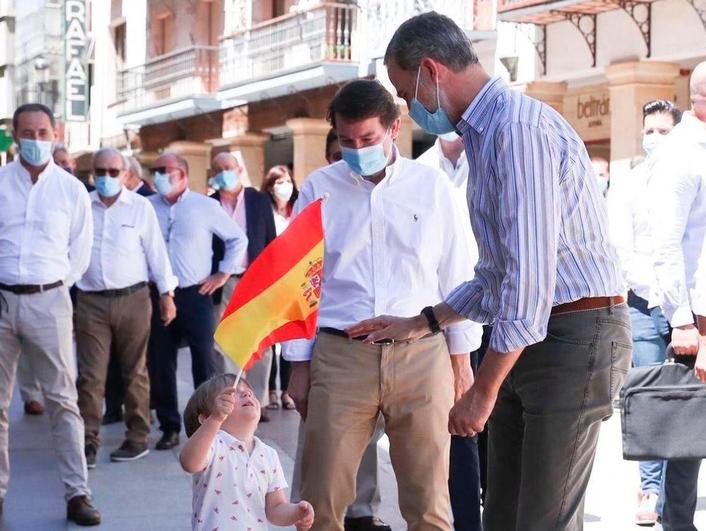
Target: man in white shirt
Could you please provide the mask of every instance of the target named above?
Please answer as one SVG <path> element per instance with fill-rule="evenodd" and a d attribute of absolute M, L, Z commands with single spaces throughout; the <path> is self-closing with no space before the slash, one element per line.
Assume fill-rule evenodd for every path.
<path fill-rule="evenodd" d="M 385 88 L 378 81 L 358 80 L 343 86 L 329 107 L 329 117 L 338 134 L 344 160 L 316 171 L 304 182 L 294 212 L 298 212 L 316 198 L 327 197 L 323 211 L 325 241 L 324 274 L 317 339 L 287 343 L 283 355 L 293 363 L 289 391 L 305 421 L 305 438 L 302 462 L 302 498 L 311 502 L 317 515 L 313 530 L 342 531 L 344 510 L 355 499 L 355 477 L 364 451 L 374 431 L 380 412 L 384 417 L 399 488 L 400 509 L 411 531 L 450 529 L 448 484 L 449 452 L 448 413 L 455 399 L 469 388 L 472 378 L 468 353 L 480 345 L 480 327 L 468 321 L 415 342 L 364 344 L 359 337 L 348 337 L 343 330 L 362 319 L 382 312 L 417 313 L 418 307 L 441 301 L 457 283 L 473 275 L 465 239 L 458 230 L 462 217 L 447 179 L 440 173 L 401 156 L 394 145 L 400 124 L 398 108 Z"/>
<path fill-rule="evenodd" d="M 147 440 L 150 430 L 149 405 L 149 381 L 146 364 L 146 356 L 152 310 L 148 285 L 149 279 L 154 282 L 160 295 L 160 317 L 166 326 L 175 319 L 176 311 L 173 298 L 178 279 L 173 275 L 156 215 L 149 201 L 125 188 L 127 162 L 121 153 L 111 148 L 104 148 L 93 154 L 92 166 L 97 189 L 90 194 L 94 225 L 94 241 L 89 268 L 77 284 L 76 337 L 79 374 L 78 385 L 79 406 L 85 425 L 85 452 L 88 469 L 95 468 L 103 410 L 106 380 L 111 351 L 118 363 L 124 384 L 124 417 L 127 427 L 126 438 L 122 445 L 110 455 L 112 461 L 132 461 L 148 455 Z"/>
<path fill-rule="evenodd" d="M 189 163 L 174 153 L 163 153 L 152 165 L 153 180 L 158 193 L 147 198 L 155 209 L 174 273 L 178 280 L 178 287 L 175 291 L 176 319 L 166 327 L 157 310 L 158 302 L 153 295 L 152 325 L 148 349 L 148 364 L 151 386 L 151 396 L 163 434 L 156 446 L 157 450 L 168 450 L 178 445 L 182 418 L 179 413 L 176 376 L 177 350 L 184 339 L 191 351 L 193 381 L 195 388 L 216 373 L 222 366 L 214 348 L 213 333 L 215 327 L 212 294 L 234 274 L 241 273 L 248 242 L 245 234 L 220 206 L 218 202 L 188 188 Z M 214 234 L 224 241 L 225 251 L 216 273 L 212 274 L 212 245 Z"/>
<path fill-rule="evenodd" d="M 666 357 L 666 348 L 669 341 L 669 326 L 660 308 L 653 266 L 653 240 L 650 228 L 649 198 L 647 192 L 650 176 L 649 167 L 653 164 L 658 145 L 666 139 L 668 134 L 681 119 L 681 112 L 670 102 L 663 99 L 647 102 L 643 108 L 643 147 L 648 158 L 638 165 L 623 179 L 615 180 L 607 199 L 611 240 L 616 247 L 628 290 L 628 303 L 632 327 L 633 342 L 632 365 L 638 367 L 663 363 Z M 662 482 L 663 460 L 641 462 L 639 466 L 641 483 L 636 520 L 637 525 L 653 525 L 657 520 L 657 505 Z"/>
<path fill-rule="evenodd" d="M 26 104 L 17 109 L 13 117 L 13 136 L 19 147 L 19 159 L 0 169 L 0 306 L 0 457 L 0 515 L 9 480 L 8 434 L 8 412 L 19 355 L 29 357 L 31 367 L 41 386 L 50 419 L 55 448 L 59 458 L 59 471 L 66 490 L 67 518 L 81 525 L 97 525 L 101 521 L 100 513 L 91 505 L 83 443 L 84 426 L 77 403 L 76 375 L 73 357 L 73 310 L 68 289 L 85 271 L 90 259 L 93 234 L 89 197 L 82 183 L 54 164 L 51 156 L 55 133 L 54 117 L 48 108 L 39 104 Z"/>
<path fill-rule="evenodd" d="M 694 68 L 690 82 L 691 110 L 684 113 L 681 121 L 667 137 L 656 154 L 649 187 L 656 286 L 662 296 L 662 308 L 672 327 L 672 346 L 679 362 L 696 366 L 696 376 L 706 382 L 706 266 L 704 259 L 706 245 L 706 61 Z M 667 461 L 664 472 L 664 495 L 662 513 L 662 524 L 665 531 L 697 531 L 693 523 L 697 499 L 697 484 L 701 460 Z"/>

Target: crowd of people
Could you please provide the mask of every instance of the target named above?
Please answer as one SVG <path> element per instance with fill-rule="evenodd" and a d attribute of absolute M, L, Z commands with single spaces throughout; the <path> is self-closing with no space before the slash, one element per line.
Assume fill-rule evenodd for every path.
<path fill-rule="evenodd" d="M 583 504 L 602 421 L 613 414 L 613 402 L 629 367 L 663 363 L 670 342 L 676 355 L 706 383 L 706 281 L 701 260 L 706 229 L 706 62 L 695 67 L 691 80 L 691 109 L 683 113 L 667 100 L 649 101 L 643 110 L 645 158 L 627 175 L 609 182 L 607 161 L 594 159 L 566 120 L 550 107 L 518 92 L 484 72 L 465 33 L 449 18 L 431 12 L 408 20 L 395 33 L 384 57 L 391 82 L 420 126 L 439 138 L 417 161 L 404 157 L 396 147 L 401 115 L 392 95 L 378 81 L 358 80 L 345 84 L 330 103 L 324 167 L 307 176 L 299 189 L 286 165 L 270 168 L 260 190 L 244 185 L 244 164 L 229 152 L 216 153 L 210 165 L 209 196 L 191 190 L 188 162 L 167 151 L 151 163 L 147 181 L 137 160 L 107 146 L 92 154 L 94 186 L 73 177 L 77 167 L 68 150 L 56 144 L 56 123 L 51 111 L 41 104 L 22 104 L 13 115 L 13 132 L 20 156 L 0 170 L 0 510 L 9 482 L 8 409 L 16 374 L 26 414 L 49 414 L 66 496 L 68 519 L 81 525 L 98 525 L 102 517 L 92 502 L 87 470 L 97 466 L 102 423 L 125 421 L 125 441 L 110 453 L 111 461 L 133 461 L 148 455 L 152 408 L 162 433 L 154 448 L 164 451 L 179 446 L 183 424 L 187 437 L 179 455 L 183 469 L 194 476 L 192 529 L 267 529 L 267 522 L 323 531 L 391 530 L 379 517 L 378 440 L 387 433 L 402 514 L 410 530 L 580 530 L 583 526 Z M 325 240 L 324 277 L 316 338 L 289 342 L 267 351 L 235 388 L 236 367 L 214 342 L 213 332 L 245 270 L 304 207 L 322 196 Z M 700 460 L 642 462 L 636 523 L 649 526 L 660 519 L 666 531 L 693 530 Z M 301 414 L 291 498 L 276 452 L 254 435 L 266 412 L 281 407 Z M 177 350 L 188 345 L 195 391 L 181 415 L 177 390 Z"/>

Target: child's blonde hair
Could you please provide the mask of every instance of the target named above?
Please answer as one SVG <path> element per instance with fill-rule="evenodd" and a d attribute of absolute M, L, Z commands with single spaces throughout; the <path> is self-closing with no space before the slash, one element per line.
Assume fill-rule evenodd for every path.
<path fill-rule="evenodd" d="M 213 377 L 199 385 L 190 398 L 184 411 L 184 426 L 188 438 L 200 427 L 199 415 L 207 417 L 211 414 L 213 405 L 217 396 L 225 389 L 233 386 L 237 378 L 236 374 L 228 373 L 224 373 Z M 245 380 L 241 378 L 240 382 L 253 390 L 250 384 Z"/>

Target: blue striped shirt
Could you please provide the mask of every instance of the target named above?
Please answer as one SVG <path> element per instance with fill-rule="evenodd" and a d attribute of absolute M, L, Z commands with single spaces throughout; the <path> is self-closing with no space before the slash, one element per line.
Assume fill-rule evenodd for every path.
<path fill-rule="evenodd" d="M 616 252 L 608 240 L 607 217 L 603 198 L 598 190 L 590 159 L 583 143 L 571 126 L 552 108 L 523 94 L 510 90 L 500 78 L 489 81 L 471 103 L 456 127 L 463 135 L 469 166 L 468 200 L 472 225 L 479 249 L 479 260 L 475 269 L 475 278 L 457 287 L 446 299 L 455 311 L 474 321 L 494 324 L 489 348 L 499 352 L 509 352 L 540 342 L 545 338 L 552 306 L 588 297 L 618 295 L 624 290 Z"/>

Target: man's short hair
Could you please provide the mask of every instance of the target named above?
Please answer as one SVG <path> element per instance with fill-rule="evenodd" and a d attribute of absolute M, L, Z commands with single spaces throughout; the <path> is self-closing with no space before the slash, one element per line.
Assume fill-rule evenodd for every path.
<path fill-rule="evenodd" d="M 20 106 L 16 109 L 13 115 L 13 130 L 17 132 L 19 124 L 19 118 L 22 113 L 27 112 L 42 112 L 49 118 L 52 129 L 55 129 L 56 125 L 56 120 L 51 110 L 46 106 L 40 103 L 28 103 Z"/>
<path fill-rule="evenodd" d="M 121 169 L 125 170 L 129 169 L 129 164 L 126 156 L 118 150 L 114 148 L 110 147 L 104 147 L 97 150 L 92 156 L 91 163 L 91 167 L 95 169 L 95 163 L 98 157 L 105 155 L 110 155 L 117 156 L 121 159 L 123 168 Z"/>
<path fill-rule="evenodd" d="M 229 373 L 224 373 L 213 377 L 199 385 L 190 398 L 185 408 L 183 418 L 187 437 L 191 437 L 197 430 L 201 424 L 198 419 L 200 415 L 207 417 L 211 414 L 213 405 L 217 396 L 226 389 L 233 386 L 237 378 L 235 374 Z M 240 382 L 252 390 L 252 386 L 245 380 L 241 378 Z"/>
<path fill-rule="evenodd" d="M 327 115 L 328 120 L 335 130 L 337 115 L 350 121 L 359 121 L 377 116 L 385 128 L 389 128 L 400 117 L 400 111 L 389 91 L 378 81 L 361 79 L 346 83 L 336 94 L 330 104 Z"/>
<path fill-rule="evenodd" d="M 653 100 L 646 103 L 643 107 L 643 124 L 646 117 L 650 115 L 662 113 L 670 113 L 673 119 L 674 125 L 678 124 L 681 120 L 682 116 L 682 111 L 672 102 L 668 100 Z"/>
<path fill-rule="evenodd" d="M 55 144 L 55 145 L 52 151 L 52 155 L 55 156 L 59 153 L 62 152 L 67 153 L 70 157 L 70 153 L 64 144 Z"/>
<path fill-rule="evenodd" d="M 395 32 L 387 47 L 384 58 L 384 63 L 388 64 L 391 59 L 403 70 L 417 70 L 423 58 L 427 57 L 439 62 L 457 73 L 468 66 L 479 62 L 470 40 L 463 30 L 450 18 L 433 11 L 410 18 L 404 22 Z"/>
<path fill-rule="evenodd" d="M 143 174 L 142 166 L 138 160 L 133 156 L 129 156 L 125 158 L 127 158 L 128 164 L 128 170 L 135 174 L 138 178 L 142 179 L 142 172 Z"/>

